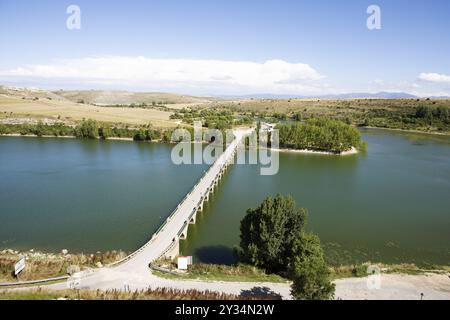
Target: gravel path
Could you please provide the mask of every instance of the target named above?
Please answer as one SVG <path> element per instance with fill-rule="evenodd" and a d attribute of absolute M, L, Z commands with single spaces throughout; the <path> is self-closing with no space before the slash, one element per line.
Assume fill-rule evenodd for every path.
<path fill-rule="evenodd" d="M 382 274 L 379 289 L 368 289 L 367 282 L 368 278 L 354 278 L 342 279 L 335 281 L 336 285 L 336 291 L 335 296 L 337 299 L 350 300 L 420 300 L 423 293 L 423 300 L 450 300 L 450 274 L 444 274 L 407 275 L 398 274 Z"/>

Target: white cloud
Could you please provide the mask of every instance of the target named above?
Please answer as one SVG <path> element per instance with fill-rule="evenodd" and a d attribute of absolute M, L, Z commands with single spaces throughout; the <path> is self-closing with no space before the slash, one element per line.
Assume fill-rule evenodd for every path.
<path fill-rule="evenodd" d="M 450 85 L 450 76 L 448 75 L 441 74 L 435 73 L 421 73 L 418 78 L 419 78 L 419 80 L 431 82 L 440 83 L 449 83 Z"/>
<path fill-rule="evenodd" d="M 291 63 L 281 60 L 269 60 L 263 63 L 243 61 L 206 60 L 186 59 L 156 59 L 141 57 L 107 56 L 104 57 L 92 57 L 79 59 L 59 60 L 49 64 L 41 64 L 22 66 L 12 70 L 0 71 L 0 77 L 6 77 L 20 79 L 38 78 L 47 82 L 50 80 L 74 83 L 88 83 L 92 85 L 111 85 L 144 88 L 151 90 L 162 88 L 183 91 L 195 91 L 200 88 L 211 93 L 237 92 L 244 93 L 257 93 L 261 92 L 306 94 L 323 92 L 328 87 L 319 81 L 325 77 L 306 63 Z"/>
<path fill-rule="evenodd" d="M 385 84 L 384 80 L 378 79 L 376 79 L 372 81 L 373 84 L 379 86 L 384 86 Z"/>

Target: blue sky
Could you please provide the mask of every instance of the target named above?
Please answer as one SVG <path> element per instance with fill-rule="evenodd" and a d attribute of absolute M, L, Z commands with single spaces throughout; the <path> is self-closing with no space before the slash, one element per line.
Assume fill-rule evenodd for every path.
<path fill-rule="evenodd" d="M 190 1 L 161 0 L 155 1 L 104 1 L 0 0 L 0 36 L 2 43 L 0 54 L 0 83 L 49 88 L 97 88 L 160 91 L 172 91 L 191 94 L 242 94 L 271 93 L 308 95 L 349 92 L 402 91 L 420 95 L 450 95 L 450 1 L 360 0 L 270 1 L 266 0 Z M 66 28 L 67 8 L 72 3 L 81 8 L 81 30 L 70 30 Z M 369 30 L 366 25 L 367 6 L 377 4 L 381 10 L 381 30 Z"/>

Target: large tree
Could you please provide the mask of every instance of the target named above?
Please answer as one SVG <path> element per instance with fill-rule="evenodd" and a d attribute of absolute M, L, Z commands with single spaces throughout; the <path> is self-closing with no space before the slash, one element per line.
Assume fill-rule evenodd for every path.
<path fill-rule="evenodd" d="M 278 195 L 274 198 L 268 197 L 256 209 L 248 209 L 246 215 L 241 222 L 241 236 L 239 258 L 241 262 L 248 263 L 264 269 L 269 272 L 279 274 L 287 277 L 293 281 L 292 290 L 293 297 L 297 299 L 327 299 L 332 298 L 334 291 L 334 286 L 330 281 L 328 268 L 325 262 L 323 251 L 318 237 L 305 231 L 307 213 L 306 209 L 296 207 L 295 201 L 290 197 Z"/>
<path fill-rule="evenodd" d="M 294 200 L 290 197 L 286 197 L 278 195 L 274 198 L 268 197 L 256 209 L 247 209 L 247 214 L 241 222 L 240 260 L 265 269 L 270 272 L 279 273 L 285 272 L 294 241 L 298 237 L 300 236 L 305 225 L 307 213 L 305 209 L 297 209 Z"/>
<path fill-rule="evenodd" d="M 335 286 L 331 283 L 329 270 L 326 264 L 322 248 L 318 237 L 314 235 L 304 233 L 299 238 L 294 241 L 292 252 L 291 260 L 288 266 L 288 273 L 289 277 L 293 282 L 291 292 L 295 299 L 316 300 L 330 299 L 334 296 Z"/>
<path fill-rule="evenodd" d="M 95 120 L 87 119 L 89 120 L 84 120 L 79 124 L 75 127 L 74 132 L 75 130 L 75 135 L 79 138 L 85 138 L 94 139 L 98 137 L 98 124 Z"/>

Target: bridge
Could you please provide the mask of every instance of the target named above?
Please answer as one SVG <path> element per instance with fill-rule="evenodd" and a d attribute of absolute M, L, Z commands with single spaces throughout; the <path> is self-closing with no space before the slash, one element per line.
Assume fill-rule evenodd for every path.
<path fill-rule="evenodd" d="M 179 204 L 162 225 L 153 235 L 151 239 L 139 249 L 128 256 L 124 259 L 110 266 L 119 271 L 148 272 L 148 267 L 149 263 L 162 257 L 168 258 L 172 259 L 179 255 L 179 241 L 187 238 L 188 229 L 190 224 L 195 224 L 196 220 L 197 214 L 203 210 L 204 202 L 209 200 L 210 193 L 212 193 L 227 169 L 229 165 L 233 163 L 234 156 L 243 139 L 252 132 L 252 128 L 247 130 L 234 130 L 235 138 L 204 174 L 198 182 Z"/>

